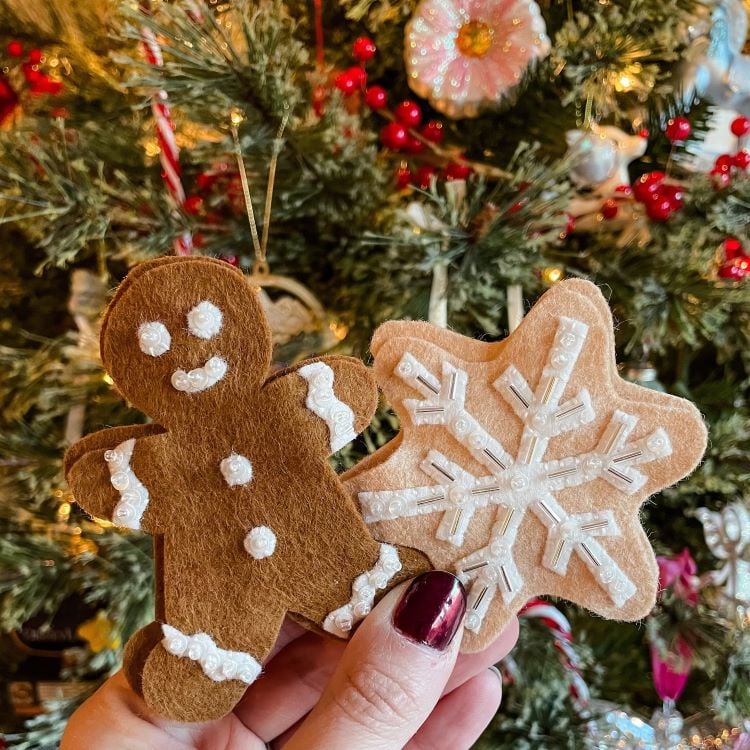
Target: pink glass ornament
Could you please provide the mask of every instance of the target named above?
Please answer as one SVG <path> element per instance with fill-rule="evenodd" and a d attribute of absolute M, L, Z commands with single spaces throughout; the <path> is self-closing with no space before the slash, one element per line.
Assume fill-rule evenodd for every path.
<path fill-rule="evenodd" d="M 525 71 L 535 59 L 544 57 L 549 53 L 550 43 L 538 5 L 532 0 L 421 0 L 405 31 L 405 59 L 410 87 L 419 95 L 429 100 L 433 107 L 453 118 L 477 116 L 483 108 L 497 104 L 521 79 Z"/>
<path fill-rule="evenodd" d="M 676 701 L 682 693 L 686 685 L 692 664 L 692 649 L 682 637 L 678 636 L 675 642 L 674 647 L 663 659 L 657 648 L 651 646 L 651 659 L 654 685 L 657 693 L 662 701 L 670 700 Z"/>

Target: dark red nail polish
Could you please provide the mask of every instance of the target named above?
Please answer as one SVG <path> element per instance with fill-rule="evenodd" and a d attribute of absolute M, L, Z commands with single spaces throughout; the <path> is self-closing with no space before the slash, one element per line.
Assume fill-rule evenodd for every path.
<path fill-rule="evenodd" d="M 466 611 L 466 596 L 463 584 L 453 575 L 444 571 L 431 571 L 421 575 L 414 579 L 397 606 L 393 616 L 394 627 L 409 640 L 429 646 L 439 651 L 445 650 L 451 643 Z"/>

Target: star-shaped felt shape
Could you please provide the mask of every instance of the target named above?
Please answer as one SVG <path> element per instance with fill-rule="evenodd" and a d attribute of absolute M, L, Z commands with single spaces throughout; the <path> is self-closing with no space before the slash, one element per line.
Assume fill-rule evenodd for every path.
<path fill-rule="evenodd" d="M 479 651 L 494 639 L 529 597 L 548 594 L 563 597 L 609 619 L 638 620 L 654 606 L 658 580 L 656 560 L 638 516 L 643 500 L 687 475 L 698 463 L 706 446 L 706 430 L 699 412 L 689 401 L 622 381 L 616 369 L 613 326 L 610 309 L 595 284 L 569 279 L 548 290 L 510 337 L 497 343 L 478 342 L 423 322 L 389 322 L 380 327 L 372 340 L 376 379 L 401 420 L 401 433 L 343 477 L 348 490 L 358 498 L 363 515 L 377 540 L 411 546 L 425 552 L 435 567 L 455 571 L 464 582 L 469 594 L 464 651 Z"/>

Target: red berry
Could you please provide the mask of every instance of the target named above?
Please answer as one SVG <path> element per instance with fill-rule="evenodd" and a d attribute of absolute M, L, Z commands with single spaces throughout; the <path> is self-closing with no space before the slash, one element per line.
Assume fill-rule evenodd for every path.
<path fill-rule="evenodd" d="M 384 108 L 387 104 L 387 100 L 388 96 L 386 90 L 380 86 L 372 86 L 365 91 L 365 101 L 368 106 L 369 107 L 374 110 L 378 110 Z"/>
<path fill-rule="evenodd" d="M 626 184 L 622 184 L 615 187 L 615 192 L 620 194 L 626 197 L 630 197 L 633 193 L 631 186 Z"/>
<path fill-rule="evenodd" d="M 41 50 L 35 48 L 30 51 L 28 55 L 28 60 L 33 64 L 38 64 L 41 62 L 43 54 L 42 54 Z"/>
<path fill-rule="evenodd" d="M 422 115 L 421 109 L 416 102 L 409 100 L 405 100 L 395 107 L 394 114 L 398 121 L 407 127 L 412 128 L 418 127 L 421 121 Z"/>
<path fill-rule="evenodd" d="M 344 96 L 350 96 L 356 92 L 358 88 L 357 80 L 351 73 L 351 69 L 342 72 L 337 75 L 334 81 L 334 85 L 341 91 Z"/>
<path fill-rule="evenodd" d="M 372 59 L 375 55 L 377 48 L 373 41 L 367 37 L 362 36 L 356 39 L 353 44 L 352 51 L 354 58 L 360 62 L 366 62 Z"/>
<path fill-rule="evenodd" d="M 750 164 L 750 151 L 743 149 L 735 154 L 733 158 L 733 165 L 739 169 L 745 170 Z"/>
<path fill-rule="evenodd" d="M 744 116 L 739 116 L 733 120 L 730 126 L 731 131 L 735 136 L 740 137 L 746 135 L 750 130 L 750 119 Z"/>
<path fill-rule="evenodd" d="M 449 180 L 465 180 L 469 177 L 473 170 L 470 166 L 464 163 L 452 162 L 445 167 L 445 177 Z"/>
<path fill-rule="evenodd" d="M 406 144 L 408 140 L 408 131 L 402 124 L 395 122 L 391 122 L 384 126 L 380 132 L 380 139 L 383 145 L 388 148 L 395 151 L 402 149 Z"/>
<path fill-rule="evenodd" d="M 363 67 L 357 66 L 352 66 L 346 70 L 354 81 L 357 88 L 364 88 L 366 84 L 367 80 L 367 74 Z"/>
<path fill-rule="evenodd" d="M 677 117 L 669 120 L 665 131 L 667 138 L 673 143 L 681 142 L 687 139 L 690 135 L 692 131 L 691 125 L 688 119 L 684 117 Z"/>
<path fill-rule="evenodd" d="M 196 185 L 199 190 L 204 191 L 208 189 L 219 179 L 219 175 L 215 174 L 207 173 L 200 173 L 196 179 Z"/>
<path fill-rule="evenodd" d="M 186 197 L 183 206 L 185 212 L 191 215 L 196 215 L 202 212 L 204 202 L 203 198 L 197 195 L 191 195 Z"/>
<path fill-rule="evenodd" d="M 744 255 L 742 244 L 737 238 L 726 238 L 723 243 L 725 256 L 725 260 L 733 260 Z"/>
<path fill-rule="evenodd" d="M 723 154 L 716 158 L 714 165 L 714 169 L 720 172 L 724 172 L 729 173 L 733 164 L 733 157 L 728 154 Z"/>
<path fill-rule="evenodd" d="M 17 40 L 13 40 L 7 44 L 7 51 L 10 56 L 15 57 L 21 57 L 23 54 L 23 46 L 21 42 Z"/>
<path fill-rule="evenodd" d="M 405 147 L 405 149 L 408 153 L 416 155 L 421 154 L 425 149 L 425 144 L 414 136 L 409 135 Z"/>
<path fill-rule="evenodd" d="M 633 184 L 632 189 L 635 199 L 640 202 L 645 202 L 657 190 L 659 185 L 665 179 L 665 173 L 658 171 L 654 171 L 641 175 Z"/>
<path fill-rule="evenodd" d="M 653 220 L 659 222 L 666 222 L 671 216 L 675 210 L 672 202 L 669 197 L 663 196 L 657 194 L 645 204 L 647 215 Z"/>
<path fill-rule="evenodd" d="M 234 267 L 239 267 L 240 262 L 238 257 L 235 255 L 225 255 L 221 257 L 223 261 Z"/>
<path fill-rule="evenodd" d="M 436 169 L 429 165 L 423 165 L 418 168 L 415 178 L 415 184 L 420 188 L 424 190 L 428 189 L 430 186 L 432 177 L 436 174 Z"/>
<path fill-rule="evenodd" d="M 403 189 L 410 185 L 412 180 L 412 174 L 410 169 L 405 164 L 401 164 L 395 171 L 395 181 L 398 188 Z"/>
<path fill-rule="evenodd" d="M 718 271 L 719 277 L 734 281 L 741 281 L 745 279 L 750 269 L 750 259 L 746 258 L 738 258 L 721 265 Z"/>
<path fill-rule="evenodd" d="M 642 128 L 638 131 L 638 135 L 642 138 L 648 139 L 650 136 L 650 131 L 646 127 Z"/>
<path fill-rule="evenodd" d="M 601 207 L 601 212 L 604 218 L 608 220 L 614 219 L 618 215 L 619 207 L 617 201 L 611 198 L 604 201 Z"/>
<path fill-rule="evenodd" d="M 424 138 L 432 143 L 438 144 L 442 142 L 444 134 L 442 122 L 437 120 L 429 120 L 424 126 L 421 131 L 421 134 Z"/>

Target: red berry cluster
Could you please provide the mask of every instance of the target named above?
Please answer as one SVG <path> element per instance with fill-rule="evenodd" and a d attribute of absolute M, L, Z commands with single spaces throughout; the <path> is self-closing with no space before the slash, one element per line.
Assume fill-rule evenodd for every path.
<path fill-rule="evenodd" d="M 347 97 L 364 90 L 367 82 L 367 74 L 364 67 L 366 63 L 374 58 L 377 48 L 373 41 L 366 37 L 358 37 L 353 44 L 352 55 L 359 65 L 353 65 L 337 75 L 333 84 Z"/>
<path fill-rule="evenodd" d="M 719 278 L 735 281 L 743 281 L 750 273 L 750 256 L 745 251 L 740 240 L 733 238 L 728 238 L 723 242 L 724 260 L 720 265 L 718 271 Z"/>
<path fill-rule="evenodd" d="M 34 48 L 26 53 L 22 43 L 16 39 L 7 44 L 6 50 L 9 57 L 22 61 L 20 65 L 20 72 L 17 77 L 11 80 L 12 76 L 0 72 L 0 125 L 12 116 L 20 102 L 20 96 L 19 91 L 25 86 L 32 95 L 58 95 L 62 90 L 63 86 L 62 82 L 54 79 L 43 71 L 44 56 L 41 50 Z M 52 114 L 63 114 L 61 110 Z M 6 70 L 10 69 L 10 65 L 6 65 Z"/>
<path fill-rule="evenodd" d="M 741 147 L 735 154 L 723 154 L 716 158 L 713 168 L 709 172 L 716 188 L 725 188 L 731 184 L 732 177 L 739 173 L 745 173 L 750 167 L 750 151 Z M 750 131 L 750 119 L 742 115 L 733 120 L 730 126 L 730 130 L 738 139 L 738 146 L 741 138 Z"/>
<path fill-rule="evenodd" d="M 644 174 L 632 184 L 632 193 L 636 201 L 644 205 L 647 214 L 653 221 L 666 222 L 676 211 L 680 210 L 683 204 L 684 196 L 683 188 L 679 185 L 665 182 L 666 176 L 664 172 L 655 171 Z"/>

